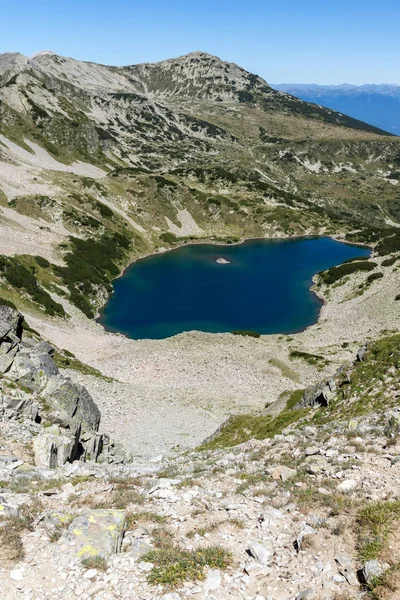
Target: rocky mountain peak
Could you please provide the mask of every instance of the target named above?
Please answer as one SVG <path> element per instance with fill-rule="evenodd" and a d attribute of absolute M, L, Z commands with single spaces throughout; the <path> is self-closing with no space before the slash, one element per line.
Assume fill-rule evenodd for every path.
<path fill-rule="evenodd" d="M 7 72 L 12 71 L 19 72 L 23 70 L 29 63 L 29 58 L 22 54 L 17 52 L 15 53 L 6 53 L 0 54 L 0 76 Z"/>
<path fill-rule="evenodd" d="M 31 56 L 31 60 L 33 60 L 43 56 L 56 56 L 56 53 L 51 50 L 43 50 L 36 53 Z"/>
<path fill-rule="evenodd" d="M 143 89 L 152 94 L 162 98 L 176 97 L 235 102 L 245 100 L 242 94 L 254 89 L 264 92 L 271 90 L 268 85 L 262 78 L 247 71 L 234 63 L 230 63 L 210 54 L 201 51 L 197 51 L 179 57 L 151 64 L 148 63 L 130 66 L 125 69 L 130 75 L 134 74 L 143 84 Z"/>

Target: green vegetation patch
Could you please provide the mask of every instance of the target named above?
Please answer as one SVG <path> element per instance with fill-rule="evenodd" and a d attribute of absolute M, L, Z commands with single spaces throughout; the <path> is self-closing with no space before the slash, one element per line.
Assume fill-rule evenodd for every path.
<path fill-rule="evenodd" d="M 305 360 L 308 364 L 312 365 L 321 364 L 329 364 L 329 361 L 320 355 L 312 354 L 303 351 L 297 350 L 291 350 L 289 356 L 293 359 L 297 358 Z"/>
<path fill-rule="evenodd" d="M 274 418 L 270 416 L 244 414 L 230 417 L 215 437 L 201 446 L 199 450 L 209 450 L 229 447 L 240 444 L 253 438 L 258 439 L 272 438 L 276 435 L 281 434 L 284 429 L 297 421 L 306 415 L 309 409 L 304 409 L 292 410 L 301 400 L 303 394 L 303 390 L 296 390 L 290 397 L 284 410 L 279 415 Z"/>
<path fill-rule="evenodd" d="M 336 399 L 330 403 L 329 409 L 322 409 L 316 412 L 313 418 L 314 422 L 320 423 L 332 420 L 334 413 L 339 418 L 350 418 L 389 409 L 399 404 L 400 386 L 399 374 L 400 364 L 400 334 L 385 337 L 370 344 L 362 362 L 357 362 L 350 376 L 350 382 L 342 384 Z"/>
<path fill-rule="evenodd" d="M 6 282 L 16 289 L 25 291 L 31 298 L 35 302 L 41 306 L 48 315 L 57 316 L 65 317 L 65 312 L 61 304 L 54 301 L 49 294 L 39 283 L 35 274 L 35 269 L 32 265 L 29 269 L 19 257 L 10 257 L 0 256 L 0 276 L 4 278 Z M 36 256 L 36 262 L 39 262 Z"/>
<path fill-rule="evenodd" d="M 173 244 L 177 242 L 178 240 L 177 236 L 174 233 L 170 232 L 165 232 L 161 234 L 160 233 L 159 239 L 164 242 L 169 244 Z"/>
<path fill-rule="evenodd" d="M 153 538 L 156 548 L 152 550 L 142 557 L 142 560 L 153 563 L 155 565 L 148 575 L 148 583 L 155 585 L 161 585 L 171 589 L 175 588 L 186 581 L 204 580 L 204 573 L 205 567 L 209 567 L 219 569 L 225 569 L 231 564 L 232 558 L 230 552 L 219 546 L 213 546 L 202 548 L 198 547 L 192 550 L 184 550 L 174 543 L 172 537 L 168 532 L 161 530 L 160 532 L 154 531 Z"/>
<path fill-rule="evenodd" d="M 115 232 L 103 234 L 99 239 L 90 238 L 85 240 L 73 237 L 70 238 L 70 251 L 64 257 L 66 266 L 61 267 L 57 266 L 53 267 L 54 271 L 63 281 L 70 291 L 70 299 L 89 319 L 94 317 L 93 299 L 99 287 L 111 291 L 111 280 L 119 274 L 119 265 L 125 257 L 131 245 L 131 241 L 126 234 Z"/>
<path fill-rule="evenodd" d="M 359 260 L 348 263 L 347 262 L 340 265 L 336 267 L 333 267 L 319 274 L 319 282 L 330 285 L 336 282 L 345 276 L 357 272 L 368 271 L 372 271 L 377 265 L 377 263 L 370 261 L 357 261 Z"/>
<path fill-rule="evenodd" d="M 256 338 L 260 338 L 261 336 L 261 334 L 255 331 L 249 330 L 233 330 L 232 333 L 234 335 L 244 336 Z"/>
<path fill-rule="evenodd" d="M 359 532 L 358 553 L 360 560 L 364 562 L 373 559 L 379 559 L 381 554 L 386 546 L 390 535 L 394 530 L 400 518 L 400 499 L 393 501 L 380 501 L 369 504 L 360 511 L 357 520 L 359 528 Z"/>
<path fill-rule="evenodd" d="M 391 266 L 396 263 L 399 258 L 398 256 L 394 256 L 394 257 L 389 258 L 382 261 L 382 266 L 385 267 Z"/>
<path fill-rule="evenodd" d="M 98 377 L 110 382 L 113 381 L 112 379 L 103 375 L 99 370 L 84 363 L 79 360 L 70 352 L 66 350 L 60 350 L 55 352 L 53 359 L 56 364 L 59 368 L 66 369 L 71 369 L 83 374 Z"/>
<path fill-rule="evenodd" d="M 367 284 L 369 284 L 376 280 L 383 278 L 383 273 L 379 272 L 375 272 L 377 273 L 372 273 L 372 274 L 368 276 L 366 280 Z"/>

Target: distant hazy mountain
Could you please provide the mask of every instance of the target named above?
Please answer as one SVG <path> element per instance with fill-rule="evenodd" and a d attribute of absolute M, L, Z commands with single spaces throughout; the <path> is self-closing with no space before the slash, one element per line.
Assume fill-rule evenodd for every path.
<path fill-rule="evenodd" d="M 273 88 L 286 92 L 300 99 L 327 107 L 346 114 L 357 119 L 361 120 L 400 136 L 400 86 L 393 84 L 367 84 L 359 86 L 349 84 L 335 85 L 295 84 L 271 84 Z"/>

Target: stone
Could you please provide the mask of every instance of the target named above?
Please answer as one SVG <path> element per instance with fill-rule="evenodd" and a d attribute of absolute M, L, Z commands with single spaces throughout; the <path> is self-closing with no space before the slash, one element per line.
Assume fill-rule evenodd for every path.
<path fill-rule="evenodd" d="M 303 397 L 299 404 L 294 408 L 314 407 L 318 406 L 327 407 L 329 404 L 330 400 L 334 397 L 336 389 L 336 385 L 332 379 L 327 381 L 323 381 L 311 386 L 304 391 Z"/>
<path fill-rule="evenodd" d="M 2 518 L 13 517 L 18 517 L 20 513 L 20 508 L 17 506 L 10 505 L 9 503 L 4 500 L 4 498 L 0 497 L 0 519 Z"/>
<path fill-rule="evenodd" d="M 141 561 L 138 565 L 139 569 L 145 572 L 148 572 L 152 570 L 154 566 L 154 564 L 149 562 L 143 561 Z"/>
<path fill-rule="evenodd" d="M 384 569 L 381 563 L 378 560 L 374 559 L 366 562 L 363 566 L 360 572 L 360 576 L 361 582 L 367 584 L 371 583 L 375 579 L 379 577 L 384 573 Z"/>
<path fill-rule="evenodd" d="M 315 593 L 315 590 L 311 588 L 309 588 L 301 592 L 296 596 L 296 600 L 310 600 L 314 597 Z"/>
<path fill-rule="evenodd" d="M 161 598 L 161 600 L 180 600 L 181 597 L 180 597 L 178 593 L 174 592 L 164 594 Z"/>
<path fill-rule="evenodd" d="M 339 554 L 335 559 L 335 560 L 339 567 L 340 574 L 345 577 L 350 586 L 358 587 L 358 581 L 356 573 L 353 567 L 351 559 L 347 555 L 343 554 Z"/>
<path fill-rule="evenodd" d="M 86 571 L 83 575 L 84 578 L 87 579 L 93 579 L 97 574 L 97 569 L 93 568 Z"/>
<path fill-rule="evenodd" d="M 367 345 L 364 345 L 357 351 L 356 358 L 358 362 L 363 362 L 365 355 L 367 351 Z"/>
<path fill-rule="evenodd" d="M 308 524 L 307 523 L 298 535 L 295 542 L 295 547 L 297 551 L 300 551 L 303 538 L 309 535 L 313 535 L 317 533 L 317 530 L 312 527 Z"/>
<path fill-rule="evenodd" d="M 306 448 L 305 453 L 306 456 L 312 456 L 320 454 L 320 450 L 318 447 L 314 446 L 311 446 Z"/>
<path fill-rule="evenodd" d="M 56 376 L 59 372 L 58 368 L 49 354 L 45 353 L 37 354 L 33 352 L 21 352 L 15 357 L 9 374 L 22 385 L 32 390 L 43 388 L 52 376 Z"/>
<path fill-rule="evenodd" d="M 249 554 L 260 563 L 264 565 L 268 565 L 271 561 L 274 553 L 273 548 L 270 546 L 264 545 L 258 542 L 253 542 L 248 546 L 247 553 Z"/>
<path fill-rule="evenodd" d="M 284 482 L 293 477 L 298 473 L 295 469 L 292 469 L 283 465 L 279 465 L 272 471 L 271 475 L 274 480 L 280 480 L 284 481 Z"/>
<path fill-rule="evenodd" d="M 306 472 L 309 474 L 316 475 L 320 474 L 322 471 L 322 467 L 320 464 L 314 463 L 310 463 L 312 464 L 307 464 L 305 468 L 306 468 Z"/>
<path fill-rule="evenodd" d="M 72 461 L 74 457 L 74 449 L 76 444 L 74 439 L 63 435 L 55 435 L 51 433 L 43 433 L 33 439 L 33 444 L 34 458 L 36 466 L 53 469 L 63 465 L 68 461 Z"/>
<path fill-rule="evenodd" d="M 99 556 L 106 558 L 111 555 L 120 552 L 125 528 L 125 514 L 124 510 L 104 509 L 89 511 L 74 519 L 70 525 L 65 535 L 65 539 L 74 544 L 74 554 L 81 559 L 93 556 Z"/>
<path fill-rule="evenodd" d="M 4 374 L 8 372 L 11 367 L 13 363 L 18 350 L 16 346 L 9 349 L 3 353 L 0 353 L 0 374 Z"/>
<path fill-rule="evenodd" d="M 215 569 L 209 569 L 206 576 L 203 586 L 204 593 L 207 596 L 209 592 L 218 589 L 221 585 L 221 574 L 219 570 Z"/>
<path fill-rule="evenodd" d="M 76 426 L 82 423 L 82 428 L 85 429 L 97 431 L 100 423 L 100 411 L 88 392 L 84 387 L 59 375 L 50 378 L 42 397 L 49 403 L 53 410 L 62 410 L 66 412 L 69 418 L 70 423 Z"/>
<path fill-rule="evenodd" d="M 345 480 L 338 484 L 337 489 L 337 491 L 345 493 L 348 493 L 354 490 L 357 486 L 357 481 L 352 479 L 347 479 L 349 480 Z"/>
<path fill-rule="evenodd" d="M 22 334 L 22 327 L 23 317 L 21 313 L 10 307 L 4 305 L 0 305 L 0 343 L 4 341 L 9 340 L 14 341 L 16 336 L 20 341 Z"/>
<path fill-rule="evenodd" d="M 139 539 L 135 539 L 132 544 L 129 550 L 130 555 L 132 555 L 135 561 L 138 559 L 140 559 L 152 549 L 151 546 L 144 541 Z"/>
<path fill-rule="evenodd" d="M 13 581 L 18 582 L 22 581 L 23 577 L 23 570 L 20 568 L 19 568 L 12 570 L 10 573 L 10 577 Z"/>

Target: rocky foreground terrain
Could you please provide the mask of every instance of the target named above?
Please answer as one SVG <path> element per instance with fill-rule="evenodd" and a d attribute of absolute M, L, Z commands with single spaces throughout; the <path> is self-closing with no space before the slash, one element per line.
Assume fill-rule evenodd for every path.
<path fill-rule="evenodd" d="M 397 496 L 400 473 L 399 335 L 392 335 L 359 349 L 355 362 L 347 362 L 335 374 L 304 390 L 295 390 L 278 416 L 234 416 L 198 449 L 169 460 L 158 459 L 139 466 L 123 451 L 123 446 L 98 433 L 101 413 L 86 390 L 61 374 L 54 360 L 58 352 L 25 326 L 20 314 L 6 306 L 0 307 L 1 408 L 0 425 L 0 579 L 3 598 L 38 600 L 48 598 L 175 600 L 193 598 L 260 600 L 363 598 L 399 598 L 399 544 L 400 503 Z"/>
<path fill-rule="evenodd" d="M 0 597 L 27 600 L 70 598 L 169 600 L 198 599 L 295 600 L 399 599 L 399 348 L 400 164 L 399 139 L 367 124 L 275 91 L 260 77 L 201 51 L 155 64 L 112 67 L 77 61 L 46 52 L 30 58 L 16 53 L 0 56 Z M 133 260 L 191 242 L 236 243 L 247 237 L 283 237 L 325 235 L 371 247 L 371 258 L 347 263 L 314 276 L 314 291 L 325 301 L 317 324 L 298 334 L 254 337 L 189 332 L 164 340 L 132 340 L 104 331 L 95 318 L 112 291 L 112 282 Z"/>

